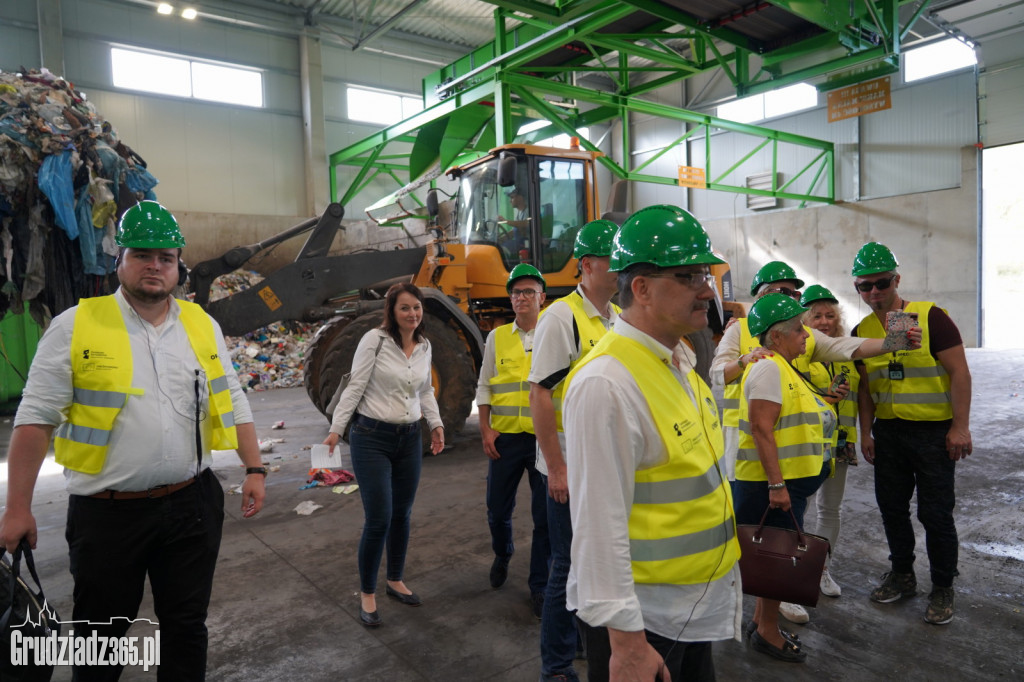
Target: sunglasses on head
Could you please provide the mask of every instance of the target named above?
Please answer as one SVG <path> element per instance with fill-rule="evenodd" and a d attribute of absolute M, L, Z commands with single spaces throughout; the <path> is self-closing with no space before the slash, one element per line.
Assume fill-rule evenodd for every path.
<path fill-rule="evenodd" d="M 873 287 L 881 291 L 889 288 L 897 275 L 892 275 L 892 276 L 873 281 L 867 281 L 856 283 L 855 288 L 860 292 L 866 293 L 871 291 Z"/>

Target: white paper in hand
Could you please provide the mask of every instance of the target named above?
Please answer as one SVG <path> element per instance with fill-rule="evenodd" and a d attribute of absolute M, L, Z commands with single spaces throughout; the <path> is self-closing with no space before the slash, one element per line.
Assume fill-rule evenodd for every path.
<path fill-rule="evenodd" d="M 338 469 L 342 468 L 342 462 L 340 449 L 336 447 L 332 449 L 325 444 L 320 444 L 311 446 L 311 468 Z"/>

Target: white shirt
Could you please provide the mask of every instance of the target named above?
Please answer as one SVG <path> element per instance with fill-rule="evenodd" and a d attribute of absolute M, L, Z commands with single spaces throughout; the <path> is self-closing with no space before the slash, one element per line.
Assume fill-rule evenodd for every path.
<path fill-rule="evenodd" d="M 382 328 L 369 330 L 361 339 L 353 357 L 350 381 L 340 398 L 333 414 L 331 431 L 340 434 L 355 413 L 380 421 L 395 424 L 406 424 L 419 421 L 424 415 L 431 430 L 443 425 L 431 383 L 431 346 L 426 339 L 416 344 L 411 356 L 407 357 L 402 349 Z M 376 350 L 382 338 L 379 354 L 375 356 Z"/>
<path fill-rule="evenodd" d="M 609 355 L 591 360 L 573 379 L 563 399 L 563 421 L 566 433 L 569 500 L 573 529 L 570 571 L 567 584 L 567 607 L 592 626 L 604 626 L 626 631 L 648 630 L 679 641 L 712 641 L 739 637 L 742 614 L 742 596 L 738 564 L 719 580 L 694 585 L 634 584 L 631 567 L 628 522 L 634 494 L 635 472 L 665 463 L 669 455 L 641 390 L 626 367 Z M 695 400 L 686 377 L 696 361 L 693 352 L 681 343 L 671 350 L 619 318 L 614 332 L 641 343 L 667 363 L 691 400 Z"/>
<path fill-rule="evenodd" d="M 494 329 L 488 335 L 486 340 L 476 394 L 476 405 L 491 405 L 492 396 L 490 380 L 496 376 L 496 353 L 494 335 Z M 512 321 L 513 330 L 519 337 L 525 352 L 529 354 L 532 352 L 535 328 L 527 331 L 519 327 L 516 321 Z"/>
<path fill-rule="evenodd" d="M 569 305 L 562 300 L 558 300 L 545 309 L 540 317 L 535 331 L 530 373 L 527 381 L 553 390 L 563 381 L 574 361 L 579 357 L 580 349 L 573 331 L 573 313 Z M 591 318 L 599 317 L 606 330 L 611 329 L 617 319 L 616 311 L 609 305 L 610 317 L 604 317 L 603 313 L 586 297 L 581 285 L 575 291 L 582 297 L 584 313 Z M 538 442 L 537 470 L 544 476 L 548 476 L 547 466 Z M 564 433 L 558 432 L 560 446 L 564 454 L 565 446 Z"/>
<path fill-rule="evenodd" d="M 132 351 L 132 387 L 144 389 L 143 395 L 130 395 L 112 427 L 107 458 L 100 473 L 93 475 L 65 469 L 67 489 L 72 494 L 89 495 L 105 490 L 136 491 L 183 481 L 195 475 L 195 370 L 202 370 L 179 318 L 180 307 L 173 299 L 163 323 L 158 328 L 143 320 L 128 303 L 119 289 L 114 295 L 124 319 Z M 57 426 L 64 421 L 71 404 L 73 391 L 70 352 L 71 337 L 78 306 L 55 317 L 39 343 L 14 425 L 37 424 Z M 242 390 L 219 326 L 213 321 L 218 350 L 230 391 L 236 425 L 253 422 L 248 402 Z M 204 377 L 200 382 L 203 443 L 209 442 L 211 432 L 207 384 Z M 203 469 L 210 464 L 208 445 L 203 446 Z"/>

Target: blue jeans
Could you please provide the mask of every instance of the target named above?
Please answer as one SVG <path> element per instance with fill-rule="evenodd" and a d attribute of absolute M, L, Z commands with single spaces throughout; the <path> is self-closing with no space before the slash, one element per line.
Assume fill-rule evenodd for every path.
<path fill-rule="evenodd" d="M 550 552 L 546 504 L 547 495 L 545 482 L 535 466 L 537 454 L 535 435 L 528 433 L 501 434 L 496 438 L 495 447 L 501 456 L 496 460 L 489 460 L 486 496 L 487 515 L 492 541 L 492 550 L 497 557 L 509 560 L 515 551 L 511 518 L 515 507 L 518 487 L 524 473 L 528 476 L 531 493 L 531 510 L 533 526 L 530 568 L 528 583 L 531 594 L 543 593 L 546 587 L 550 563 Z"/>
<path fill-rule="evenodd" d="M 954 476 L 956 463 L 950 459 L 944 442 L 951 422 L 919 422 L 896 419 L 875 419 L 872 430 L 875 440 L 875 492 L 889 547 L 892 570 L 901 573 L 913 573 L 915 536 L 910 517 L 910 502 L 916 488 L 917 494 L 918 518 L 924 527 L 932 582 L 934 587 L 951 587 L 958 570 L 958 536 L 953 515 L 955 504 Z"/>
<path fill-rule="evenodd" d="M 736 493 L 734 498 L 735 518 L 737 524 L 759 524 L 762 517 L 769 503 L 768 481 L 746 481 L 736 480 L 734 489 Z M 825 461 L 819 475 L 786 480 L 786 487 L 789 494 L 793 513 L 803 530 L 804 524 L 804 517 L 809 497 L 817 491 L 830 474 L 831 464 Z M 793 529 L 793 523 L 790 514 L 779 509 L 771 509 L 768 513 L 765 525 L 775 527 Z"/>
<path fill-rule="evenodd" d="M 574 615 L 566 609 L 566 586 L 571 560 L 572 529 L 569 505 L 556 502 L 551 496 L 545 493 L 549 538 L 551 549 L 551 568 L 546 589 L 542 615 L 540 644 L 542 675 L 571 674 L 570 680 L 576 678 L 573 665 L 577 642 L 577 634 Z M 547 488 L 547 476 L 543 477 L 545 492 Z"/>
<path fill-rule="evenodd" d="M 352 465 L 358 484 L 364 511 L 365 520 L 358 551 L 358 561 L 361 589 L 364 594 L 375 594 L 378 573 L 385 545 L 387 549 L 387 581 L 402 581 L 410 530 L 410 516 L 420 476 L 422 461 L 422 444 L 419 423 L 403 424 L 388 424 L 357 415 L 354 420 L 350 435 Z"/>
<path fill-rule="evenodd" d="M 208 632 L 205 624 L 222 532 L 225 495 L 215 475 L 207 468 L 193 484 L 164 497 L 116 500 L 70 495 L 68 505 L 66 531 L 74 590 L 73 620 L 113 624 L 109 625 L 87 625 L 81 622 L 71 627 L 79 638 L 95 632 L 100 636 L 124 637 L 131 619 L 136 619 L 148 575 L 153 597 L 153 605 L 161 636 L 161 663 L 156 672 L 157 680 L 175 682 L 205 680 L 207 658 Z M 122 672 L 122 666 L 75 667 L 72 675 L 75 681 L 117 680 Z"/>

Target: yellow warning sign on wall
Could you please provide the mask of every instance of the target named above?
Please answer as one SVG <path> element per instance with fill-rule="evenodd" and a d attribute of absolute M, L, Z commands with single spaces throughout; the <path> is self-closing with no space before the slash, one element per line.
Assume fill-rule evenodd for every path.
<path fill-rule="evenodd" d="M 828 92 L 827 99 L 828 122 L 834 122 L 891 108 L 891 77 L 885 76 Z"/>
<path fill-rule="evenodd" d="M 702 168 L 683 166 L 678 166 L 678 185 L 682 187 L 688 187 L 702 189 L 706 189 L 706 183 L 705 170 Z"/>

